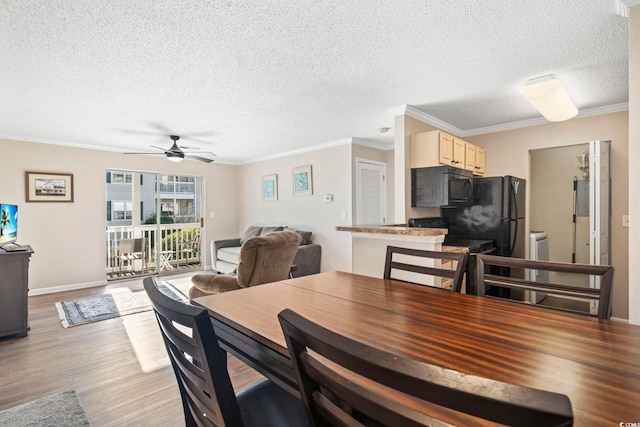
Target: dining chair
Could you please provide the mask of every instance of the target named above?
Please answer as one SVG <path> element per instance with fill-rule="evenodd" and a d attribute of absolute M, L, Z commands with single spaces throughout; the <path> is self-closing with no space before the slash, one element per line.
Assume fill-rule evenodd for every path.
<path fill-rule="evenodd" d="M 449 288 L 453 292 L 461 292 L 463 278 L 467 267 L 468 253 L 431 251 L 391 246 L 387 246 L 387 250 L 383 278 L 397 280 L 443 288 Z M 394 275 L 394 271 L 405 271 L 404 275 Z M 400 261 L 396 254 L 402 256 L 404 261 Z"/>
<path fill-rule="evenodd" d="M 227 369 L 227 353 L 220 347 L 208 313 L 205 309 L 180 302 L 169 297 L 160 290 L 154 277 L 148 277 L 143 280 L 145 290 L 150 298 L 179 387 L 186 426 L 307 426 L 308 422 L 302 402 L 299 398 L 288 393 L 269 380 L 264 379 L 254 382 L 235 395 Z"/>
<path fill-rule="evenodd" d="M 364 344 L 329 330 L 287 308 L 278 315 L 303 401 L 312 426 L 341 425 L 412 426 L 466 424 L 472 420 L 478 425 L 487 420 L 507 425 L 530 426 L 571 426 L 573 421 L 571 402 L 567 396 L 543 390 L 529 388 L 463 373 L 393 354 Z"/>
<path fill-rule="evenodd" d="M 609 319 L 611 314 L 611 297 L 614 273 L 614 267 L 609 266 L 535 260 L 479 254 L 477 258 L 477 277 L 478 295 L 487 296 L 488 287 L 494 287 L 536 292 L 585 301 L 598 301 L 598 306 L 596 316 L 601 319 Z M 513 269 L 543 271 L 559 273 L 567 273 L 573 275 L 594 276 L 599 282 L 599 288 L 581 287 L 574 284 L 560 283 L 560 279 L 554 278 L 554 283 L 530 280 L 514 277 L 506 277 L 502 275 L 492 274 L 492 266 L 499 268 L 506 268 L 509 272 Z M 591 311 L 579 311 L 566 307 L 556 307 L 549 305 L 540 305 L 541 307 L 550 308 L 582 314 L 591 315 Z M 524 302 L 508 298 L 507 301 L 526 303 L 532 303 L 525 298 Z M 551 278 L 550 274 L 546 275 Z"/>

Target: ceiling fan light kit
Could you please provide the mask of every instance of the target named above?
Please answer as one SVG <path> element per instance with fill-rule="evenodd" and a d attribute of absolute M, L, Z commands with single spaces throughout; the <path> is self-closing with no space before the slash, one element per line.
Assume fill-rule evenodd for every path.
<path fill-rule="evenodd" d="M 520 89 L 520 93 L 548 120 L 554 122 L 564 121 L 570 119 L 578 114 L 578 110 L 559 80 L 550 76 L 546 76 L 528 81 L 526 85 Z"/>

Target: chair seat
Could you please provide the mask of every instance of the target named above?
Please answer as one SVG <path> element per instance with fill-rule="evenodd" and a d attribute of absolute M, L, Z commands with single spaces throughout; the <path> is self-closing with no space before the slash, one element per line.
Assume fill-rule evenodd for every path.
<path fill-rule="evenodd" d="M 263 427 L 268 426 L 289 427 L 299 427 L 308 426 L 309 422 L 303 404 L 301 400 L 285 391 L 270 380 L 264 379 L 253 383 L 238 392 L 236 395 L 244 423 L 246 427 Z"/>

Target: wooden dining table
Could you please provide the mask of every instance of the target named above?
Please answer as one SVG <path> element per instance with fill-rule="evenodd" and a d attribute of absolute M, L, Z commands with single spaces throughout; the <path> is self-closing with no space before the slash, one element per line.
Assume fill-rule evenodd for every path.
<path fill-rule="evenodd" d="M 640 327 L 618 321 L 606 320 L 496 299 L 453 293 L 440 289 L 343 272 L 327 272 L 194 299 L 193 303 L 208 309 L 220 343 L 225 349 L 292 393 L 298 392 L 285 341 L 277 316 L 286 307 L 331 330 L 388 352 L 470 374 L 519 385 L 565 394 L 571 400 L 576 426 L 611 426 L 640 425 Z"/>

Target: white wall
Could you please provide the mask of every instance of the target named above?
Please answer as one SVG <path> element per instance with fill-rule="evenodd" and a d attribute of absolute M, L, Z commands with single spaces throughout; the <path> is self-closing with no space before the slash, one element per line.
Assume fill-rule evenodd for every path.
<path fill-rule="evenodd" d="M 321 271 L 338 270 L 351 271 L 351 235 L 347 232 L 336 231 L 336 225 L 350 225 L 352 212 L 352 165 L 351 144 L 344 144 L 336 147 L 243 165 L 240 167 L 239 186 L 239 204 L 240 220 L 236 235 L 241 235 L 249 225 L 283 225 L 313 232 L 312 241 L 322 246 Z M 292 169 L 304 165 L 312 165 L 313 187 L 313 195 L 301 197 L 293 196 Z M 278 201 L 262 202 L 261 191 L 261 176 L 277 173 L 278 185 Z M 324 202 L 324 194 L 333 194 L 333 202 Z M 346 219 L 341 219 L 344 211 Z"/>
<path fill-rule="evenodd" d="M 630 165 L 629 170 L 629 211 L 630 217 L 628 261 L 630 265 L 637 265 L 640 252 L 640 197 L 637 196 L 640 192 L 640 133 L 640 5 L 630 8 L 630 17 L 629 30 L 630 34 L 629 51 L 629 62 L 630 66 L 629 77 L 629 118 L 629 145 L 628 156 Z M 629 322 L 640 326 L 640 278 L 636 269 L 629 277 Z"/>
<path fill-rule="evenodd" d="M 19 220 L 18 243 L 31 245 L 35 252 L 31 258 L 29 274 L 29 288 L 37 293 L 46 292 L 47 288 L 76 287 L 104 283 L 106 262 L 105 173 L 106 169 L 115 169 L 197 175 L 204 177 L 206 212 L 215 212 L 215 219 L 205 214 L 206 242 L 216 238 L 235 236 L 238 228 L 238 187 L 237 183 L 238 167 L 234 166 L 187 161 L 176 163 L 159 161 L 157 157 L 126 155 L 110 152 L 0 139 L 0 151 L 3 161 L 0 170 L 0 202 L 19 205 Z M 25 171 L 73 173 L 74 177 L 74 203 L 25 203 Z"/>

